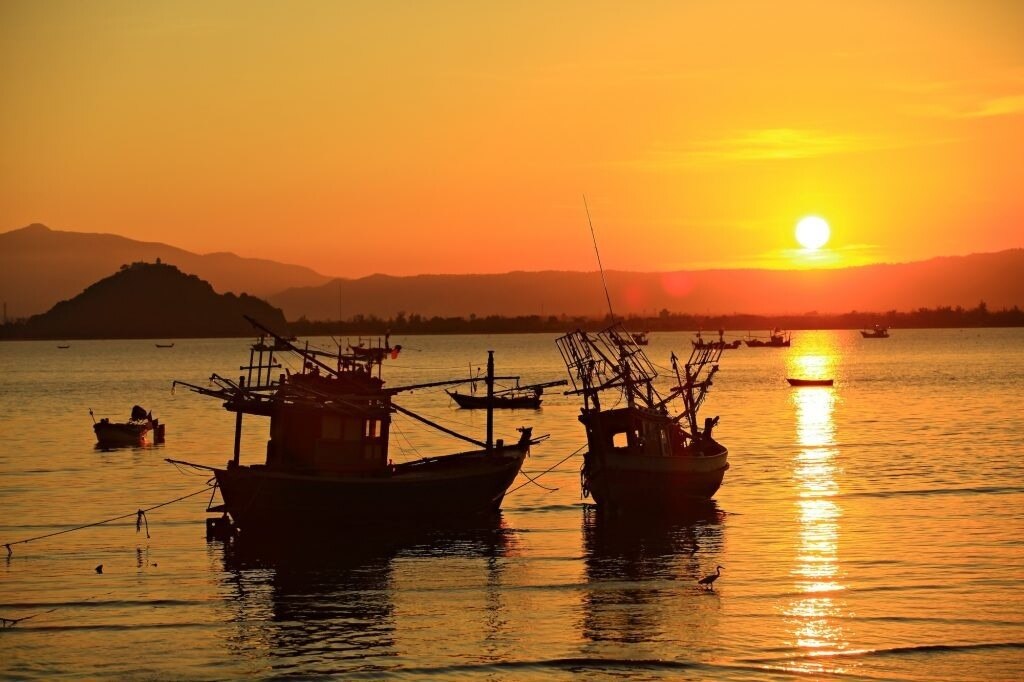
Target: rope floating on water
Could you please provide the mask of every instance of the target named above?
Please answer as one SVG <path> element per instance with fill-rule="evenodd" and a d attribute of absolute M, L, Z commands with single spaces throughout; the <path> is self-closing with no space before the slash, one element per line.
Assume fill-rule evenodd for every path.
<path fill-rule="evenodd" d="M 147 538 L 150 538 L 148 523 L 146 516 L 147 512 L 205 493 L 209 490 L 210 485 L 200 490 L 187 494 L 166 502 L 115 517 L 38 536 L 6 543 L 2 545 L 7 549 L 8 557 L 13 555 L 12 545 L 23 544 L 72 532 L 98 526 L 136 516 L 136 532 L 140 532 L 143 521 L 145 523 Z"/>

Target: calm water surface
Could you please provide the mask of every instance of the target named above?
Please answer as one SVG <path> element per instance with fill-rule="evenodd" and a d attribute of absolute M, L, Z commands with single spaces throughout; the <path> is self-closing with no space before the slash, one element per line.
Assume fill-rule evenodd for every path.
<path fill-rule="evenodd" d="M 55 342 L 0 343 L 0 545 L 126 514 L 121 521 L 16 546 L 0 568 L 0 617 L 27 619 L 0 632 L 0 675 L 13 678 L 98 677 L 193 679 L 330 675 L 350 679 L 570 679 L 787 679 L 794 675 L 862 679 L 1021 679 L 1024 673 L 1024 330 L 895 331 L 888 340 L 863 340 L 854 332 L 797 332 L 791 348 L 727 350 L 704 412 L 722 416 L 715 436 L 729 447 L 732 466 L 714 505 L 685 517 L 638 523 L 600 519 L 580 496 L 578 454 L 531 484 L 521 475 L 495 523 L 378 538 L 333 537 L 271 551 L 204 541 L 205 493 L 147 513 L 149 533 L 136 532 L 134 512 L 206 488 L 205 474 L 164 463 L 165 457 L 221 466 L 231 455 L 233 418 L 215 401 L 170 386 L 173 378 L 205 385 L 211 372 L 234 377 L 248 356 L 245 340 L 179 340 L 173 349 L 156 349 L 152 341 L 80 341 L 61 351 Z M 404 337 L 402 357 L 384 367 L 389 385 L 462 377 L 494 348 L 499 371 L 536 383 L 566 376 L 551 335 Z M 578 450 L 583 443 L 576 399 L 551 392 L 542 410 L 498 413 L 496 437 L 516 438 L 515 427 L 526 423 L 552 438 L 536 447 L 525 468 L 534 477 Z M 138 402 L 168 424 L 166 445 L 106 452 L 96 450 L 88 410 L 121 422 Z M 461 444 L 396 414 L 391 456 L 397 461 L 462 449 Z M 401 396 L 402 404 L 459 430 L 483 434 L 484 414 L 457 410 L 439 388 Z M 268 424 L 249 416 L 244 429 L 243 461 L 262 461 Z M 654 334 L 648 354 L 665 365 L 671 349 L 688 350 L 688 334 Z M 785 377 L 835 377 L 834 389 L 789 389 Z M 715 593 L 702 593 L 695 580 L 723 565 Z"/>

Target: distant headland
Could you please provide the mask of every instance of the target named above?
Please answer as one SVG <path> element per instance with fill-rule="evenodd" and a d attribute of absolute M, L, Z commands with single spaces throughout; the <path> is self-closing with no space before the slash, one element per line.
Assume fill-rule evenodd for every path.
<path fill-rule="evenodd" d="M 175 266 L 162 263 L 158 259 L 156 263 L 137 262 L 123 265 L 118 272 L 93 284 L 72 299 L 60 302 L 47 312 L 24 320 L 6 322 L 0 329 L 0 339 L 96 339 L 135 338 L 178 338 L 252 336 L 253 330 L 243 315 L 254 317 L 277 329 L 287 329 L 284 313 L 262 300 L 246 294 L 217 294 L 211 285 L 196 276 L 183 273 Z"/>

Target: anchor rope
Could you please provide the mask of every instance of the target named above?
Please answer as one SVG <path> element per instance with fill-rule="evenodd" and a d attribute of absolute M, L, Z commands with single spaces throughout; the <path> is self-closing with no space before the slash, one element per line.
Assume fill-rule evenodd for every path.
<path fill-rule="evenodd" d="M 580 452 L 588 445 L 584 444 L 554 465 L 533 477 L 529 476 L 525 472 L 520 471 L 528 480 L 522 484 L 511 490 L 506 493 L 506 497 L 531 483 L 533 483 L 546 490 L 551 491 L 557 490 L 557 488 L 547 488 L 536 483 L 536 479 L 552 471 Z"/>
<path fill-rule="evenodd" d="M 138 509 L 129 513 L 99 521 L 57 531 L 33 537 L 5 543 L 2 545 L 7 549 L 8 557 L 13 554 L 12 545 L 23 544 L 72 532 L 98 526 L 136 516 L 136 529 L 138 533 L 144 520 L 148 539 L 149 536 L 148 523 L 146 513 L 209 491 L 209 486 L 202 489 L 150 507 Z"/>

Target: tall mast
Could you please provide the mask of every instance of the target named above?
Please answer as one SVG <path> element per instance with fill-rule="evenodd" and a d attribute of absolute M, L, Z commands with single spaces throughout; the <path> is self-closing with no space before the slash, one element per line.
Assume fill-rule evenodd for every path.
<path fill-rule="evenodd" d="M 584 193 L 583 198 L 588 220 L 588 224 L 590 229 L 601 276 L 611 321 L 614 322 L 615 318 L 611 302 L 603 267 L 600 256 L 596 239 L 596 235 L 594 230 L 588 205 Z"/>
<path fill-rule="evenodd" d="M 493 450 L 493 411 L 494 407 L 493 403 L 494 397 L 494 367 L 493 350 L 489 350 L 488 354 L 486 383 L 487 391 L 486 432 L 486 450 Z"/>

